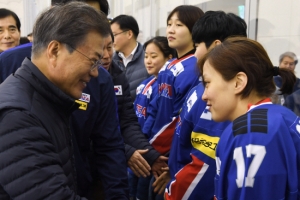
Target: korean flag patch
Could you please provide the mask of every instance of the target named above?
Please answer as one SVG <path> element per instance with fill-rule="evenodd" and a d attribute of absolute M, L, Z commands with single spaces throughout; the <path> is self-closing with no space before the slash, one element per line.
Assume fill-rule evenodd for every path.
<path fill-rule="evenodd" d="M 115 85 L 114 87 L 115 95 L 123 95 L 122 90 L 122 85 Z"/>

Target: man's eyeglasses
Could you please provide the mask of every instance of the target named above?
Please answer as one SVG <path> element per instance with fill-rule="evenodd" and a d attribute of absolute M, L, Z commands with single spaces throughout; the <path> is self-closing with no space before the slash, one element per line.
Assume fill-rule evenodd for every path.
<path fill-rule="evenodd" d="M 130 30 L 127 30 L 123 31 L 119 33 L 113 34 L 114 37 L 122 33 L 129 31 Z"/>
<path fill-rule="evenodd" d="M 90 71 L 92 71 L 97 68 L 97 69 L 103 65 L 101 61 L 101 60 L 94 61 L 87 56 L 81 52 L 74 48 L 70 45 L 67 44 L 68 46 L 82 55 L 90 60 L 93 64 L 91 67 Z"/>

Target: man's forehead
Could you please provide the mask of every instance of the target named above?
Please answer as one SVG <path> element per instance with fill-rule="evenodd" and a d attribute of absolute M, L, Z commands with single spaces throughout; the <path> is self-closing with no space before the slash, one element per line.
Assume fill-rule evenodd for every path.
<path fill-rule="evenodd" d="M 10 26 L 15 26 L 16 28 L 16 21 L 13 17 L 13 16 L 10 15 L 2 18 L 0 18 L 0 26 L 7 25 L 7 22 L 10 22 L 8 23 L 9 25 Z"/>

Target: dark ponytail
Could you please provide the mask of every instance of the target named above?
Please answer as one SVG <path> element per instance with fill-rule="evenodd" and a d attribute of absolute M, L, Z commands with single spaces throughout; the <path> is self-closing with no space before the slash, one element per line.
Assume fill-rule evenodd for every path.
<path fill-rule="evenodd" d="M 296 82 L 296 77 L 293 71 L 289 70 L 290 69 L 275 67 L 278 68 L 278 74 L 281 78 L 282 80 L 282 84 L 280 89 L 278 90 L 280 91 L 282 95 L 287 95 L 292 93 L 293 91 L 294 86 Z"/>

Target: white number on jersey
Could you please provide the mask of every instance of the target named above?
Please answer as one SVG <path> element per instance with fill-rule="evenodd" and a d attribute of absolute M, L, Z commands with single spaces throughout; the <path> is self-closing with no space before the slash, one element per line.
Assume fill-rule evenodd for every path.
<path fill-rule="evenodd" d="M 246 147 L 246 154 L 249 159 L 253 154 L 255 156 L 254 157 L 249 167 L 246 178 L 245 176 L 246 174 L 245 171 L 245 162 L 243 154 L 242 147 L 239 147 L 235 148 L 233 157 L 236 162 L 237 168 L 237 180 L 236 178 L 237 187 L 239 188 L 243 187 L 244 180 L 245 180 L 245 185 L 244 187 L 253 187 L 255 178 L 254 178 L 265 156 L 266 152 L 265 146 L 248 144 Z"/>

